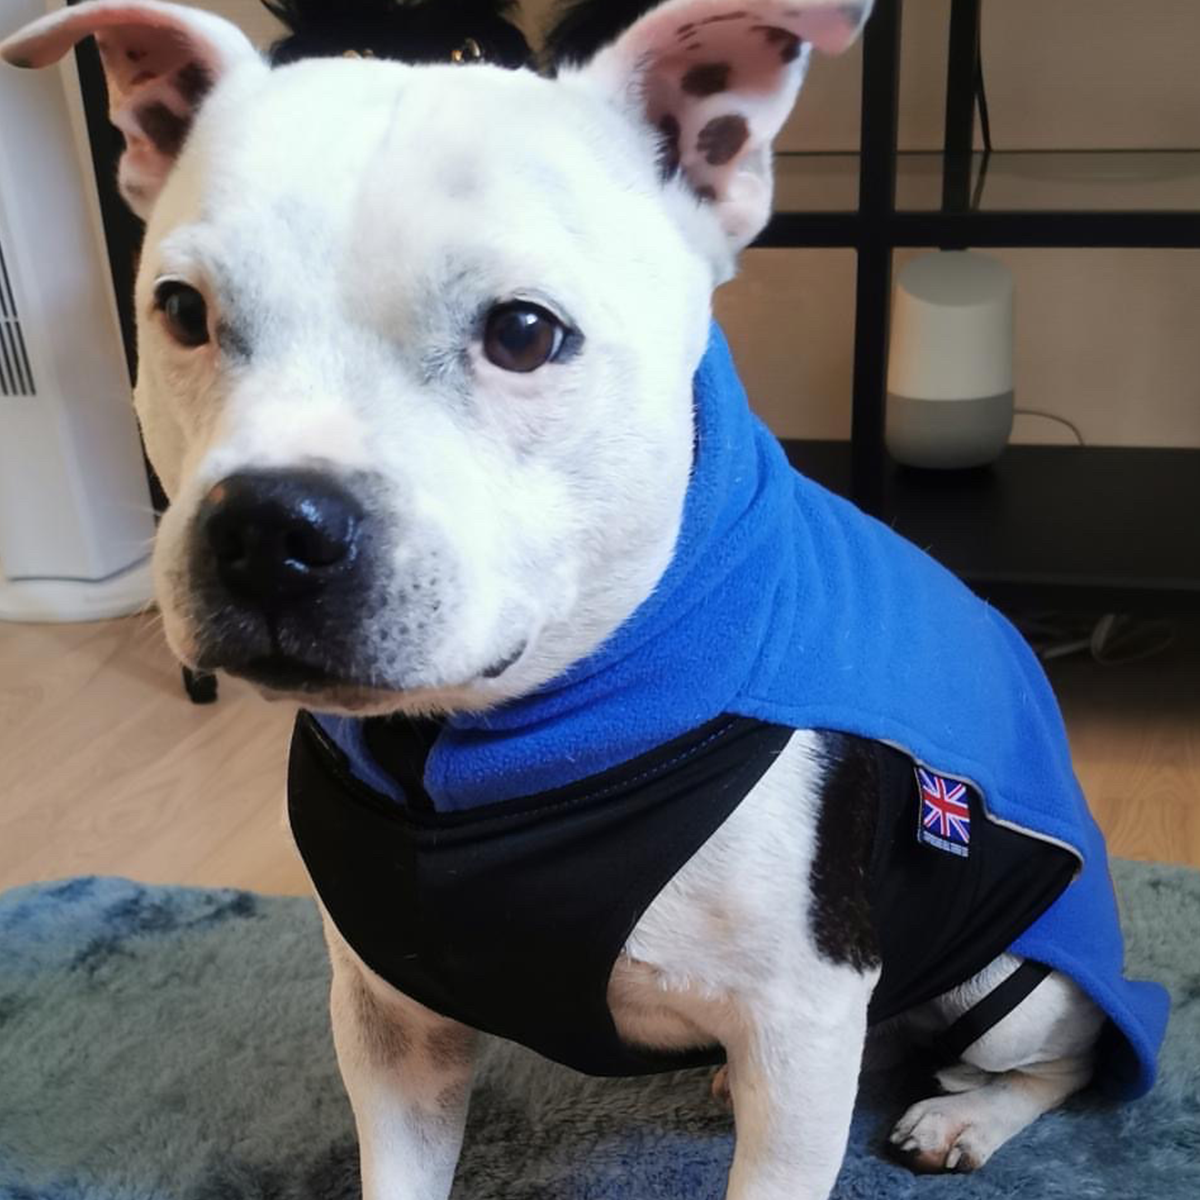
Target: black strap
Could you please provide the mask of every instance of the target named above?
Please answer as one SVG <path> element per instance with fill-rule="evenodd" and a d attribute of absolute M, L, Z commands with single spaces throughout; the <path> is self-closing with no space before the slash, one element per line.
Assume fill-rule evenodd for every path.
<path fill-rule="evenodd" d="M 941 1037 L 940 1047 L 948 1062 L 957 1062 L 966 1050 L 1019 1006 L 1052 972 L 1052 968 L 1036 961 L 1026 960 L 1000 984 L 954 1022 Z"/>

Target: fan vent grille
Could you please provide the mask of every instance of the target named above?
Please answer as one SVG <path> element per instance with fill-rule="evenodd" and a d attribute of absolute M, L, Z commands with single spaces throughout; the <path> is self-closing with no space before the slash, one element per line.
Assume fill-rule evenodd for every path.
<path fill-rule="evenodd" d="M 15 296 L 5 257 L 3 244 L 0 242 L 0 396 L 21 397 L 31 397 L 36 395 L 36 388 L 17 309 Z"/>

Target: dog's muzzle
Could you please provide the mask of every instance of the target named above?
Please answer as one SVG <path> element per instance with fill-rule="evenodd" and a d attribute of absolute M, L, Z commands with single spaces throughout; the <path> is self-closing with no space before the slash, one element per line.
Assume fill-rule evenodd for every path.
<path fill-rule="evenodd" d="M 190 607 L 196 619 L 199 665 L 227 670 L 273 689 L 288 691 L 314 690 L 342 679 L 352 670 L 364 611 L 368 607 L 377 568 L 370 517 L 355 488 L 327 470 L 298 469 L 241 472 L 221 480 L 203 498 L 192 525 L 189 570 Z"/>

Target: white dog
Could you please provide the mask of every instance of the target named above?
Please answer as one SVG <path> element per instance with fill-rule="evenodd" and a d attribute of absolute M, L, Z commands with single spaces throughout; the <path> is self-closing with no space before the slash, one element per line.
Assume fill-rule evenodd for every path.
<path fill-rule="evenodd" d="M 520 768 L 495 796 L 504 819 L 525 819 L 521 796 L 578 797 L 582 780 L 589 801 L 647 778 L 690 795 L 682 771 L 736 773 L 740 737 L 758 766 L 660 879 L 654 854 L 629 855 L 636 925 L 611 925 L 617 899 L 602 899 L 587 921 L 618 933 L 616 960 L 596 962 L 551 929 L 573 929 L 573 899 L 545 898 L 546 917 L 512 879 L 461 903 L 442 875 L 417 914 L 377 909 L 402 855 L 437 853 L 473 824 L 421 772 L 446 737 L 467 794 L 476 762 L 523 703 L 554 704 L 562 722 L 607 712 L 603 697 L 579 715 L 562 698 L 617 677 L 594 669 L 645 613 L 661 613 L 671 574 L 692 546 L 692 496 L 712 455 L 726 452 L 699 397 L 725 378 L 719 339 L 710 342 L 710 295 L 769 219 L 772 141 L 790 110 L 813 50 L 838 53 L 855 39 L 872 0 L 668 0 L 590 61 L 551 79 L 488 67 L 418 67 L 333 59 L 270 71 L 238 29 L 206 13 L 148 0 L 97 0 L 44 18 L 7 40 L 2 56 L 19 67 L 57 62 L 82 37 L 96 35 L 106 66 L 114 121 L 127 137 L 120 189 L 147 226 L 136 293 L 140 369 L 135 402 L 150 456 L 170 498 L 154 553 L 158 595 L 171 648 L 184 663 L 246 676 L 268 694 L 302 700 L 293 822 L 327 912 L 333 967 L 332 1028 L 361 1143 L 367 1200 L 436 1200 L 449 1195 L 467 1108 L 476 1033 L 508 1032 L 568 1062 L 630 1071 L 691 1061 L 690 1052 L 720 1047 L 739 1135 L 727 1195 L 733 1200 L 820 1200 L 831 1192 L 845 1149 L 870 1007 L 894 966 L 877 942 L 873 860 L 887 846 L 882 795 L 900 779 L 897 805 L 925 790 L 961 816 L 903 841 L 955 864 L 977 850 L 991 821 L 981 775 L 933 762 L 911 742 L 857 721 L 791 726 L 744 702 L 723 726 L 693 721 L 648 744 L 612 726 L 615 751 L 519 752 Z M 961 1036 L 997 984 L 1023 976 L 1011 936 L 904 1019 L 923 1035 L 959 1028 L 958 1059 L 938 1076 L 946 1093 L 913 1106 L 891 1136 L 918 1170 L 970 1170 L 1094 1076 L 1101 1029 L 1137 1040 L 1100 988 L 1048 966 L 1017 995 Z M 741 637 L 754 637 L 756 593 L 704 644 L 680 643 L 678 677 L 722 667 Z M 408 783 L 390 790 L 409 837 L 403 852 L 379 849 L 391 837 L 387 777 L 405 782 L 405 761 L 383 770 L 390 730 L 404 729 Z M 1048 873 L 1058 880 L 1026 924 L 1060 893 L 1087 855 L 1063 836 L 1038 843 L 1067 858 Z M 354 807 L 362 866 L 329 858 Z M 592 986 L 589 1025 L 576 1029 L 563 981 Z M 599 831 L 607 879 L 623 875 L 620 831 Z M 449 992 L 446 980 L 480 978 L 495 999 Z M 588 839 L 562 875 L 595 873 Z M 432 975 L 408 988 L 407 962 L 427 956 Z M 311 776 L 328 768 L 336 803 L 311 791 Z M 654 698 L 641 696 L 624 713 L 659 721 Z M 732 533 L 709 548 L 724 562 L 739 543 Z M 409 811 L 426 785 L 433 813 Z M 524 905 L 531 926 L 504 924 Z M 741 466 L 711 486 L 744 482 Z"/>

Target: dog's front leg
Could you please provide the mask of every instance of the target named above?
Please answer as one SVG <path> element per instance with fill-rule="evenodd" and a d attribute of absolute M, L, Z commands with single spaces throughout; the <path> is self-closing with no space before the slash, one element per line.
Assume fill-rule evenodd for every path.
<path fill-rule="evenodd" d="M 335 1045 L 341 1073 L 354 1112 L 360 1147 L 363 1200 L 445 1200 L 449 1196 L 463 1135 L 474 1065 L 476 1034 L 467 1027 L 439 1016 L 388 986 L 359 962 L 327 921 L 333 971 L 331 1010 Z"/>
<path fill-rule="evenodd" d="M 790 1004 L 783 996 L 767 1007 L 743 1016 L 741 1033 L 726 1042 L 729 1087 L 736 1123 L 736 1146 L 726 1200 L 827 1200 L 845 1154 L 866 1033 L 867 1006 L 876 976 L 837 968 L 821 972 L 830 976 L 828 990 Z"/>

